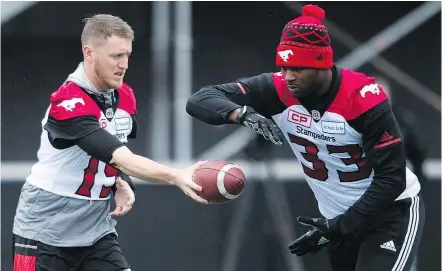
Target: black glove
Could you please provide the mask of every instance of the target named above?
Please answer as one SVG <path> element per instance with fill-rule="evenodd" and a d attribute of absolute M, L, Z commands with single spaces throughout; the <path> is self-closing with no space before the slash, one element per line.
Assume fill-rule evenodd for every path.
<path fill-rule="evenodd" d="M 261 115 L 256 112 L 253 108 L 247 106 L 243 106 L 241 110 L 237 117 L 236 121 L 242 125 L 246 127 L 250 127 L 257 133 L 261 135 L 266 139 L 272 142 L 277 145 L 281 145 L 285 140 L 284 136 L 282 132 L 279 128 L 272 120 L 268 119 Z"/>
<path fill-rule="evenodd" d="M 341 235 L 339 230 L 337 227 L 337 221 L 339 217 L 332 219 L 315 218 L 303 217 L 298 217 L 297 221 L 301 224 L 313 227 L 312 229 L 294 241 L 289 245 L 289 249 L 291 253 L 300 256 L 304 255 L 308 253 L 315 253 L 322 248 L 326 246 L 332 241 L 339 240 Z"/>

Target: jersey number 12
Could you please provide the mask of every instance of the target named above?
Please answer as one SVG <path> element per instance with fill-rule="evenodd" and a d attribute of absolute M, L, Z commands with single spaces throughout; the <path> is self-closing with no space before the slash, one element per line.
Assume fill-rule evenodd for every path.
<path fill-rule="evenodd" d="M 98 171 L 98 168 L 100 161 L 92 156 L 89 161 L 88 166 L 84 171 L 83 181 L 79 188 L 77 189 L 76 194 L 87 197 L 91 197 L 91 191 L 95 183 L 95 177 Z M 116 177 L 118 173 L 118 170 L 111 166 L 107 164 L 104 171 L 106 177 Z M 105 198 L 109 196 L 111 188 L 103 185 L 100 194 L 99 198 Z"/>

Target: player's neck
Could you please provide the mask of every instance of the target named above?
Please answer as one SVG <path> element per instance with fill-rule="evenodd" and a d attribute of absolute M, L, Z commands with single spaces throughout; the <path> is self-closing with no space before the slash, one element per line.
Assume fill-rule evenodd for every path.
<path fill-rule="evenodd" d="M 325 72 L 323 79 L 323 81 L 319 88 L 318 92 L 318 96 L 322 96 L 326 94 L 330 89 L 331 83 L 332 83 L 333 75 L 332 69 L 327 69 Z"/>
<path fill-rule="evenodd" d="M 102 86 L 101 82 L 94 70 L 91 66 L 86 63 L 84 63 L 84 68 L 86 75 L 88 79 L 99 92 L 105 92 L 108 90 L 103 86 Z"/>

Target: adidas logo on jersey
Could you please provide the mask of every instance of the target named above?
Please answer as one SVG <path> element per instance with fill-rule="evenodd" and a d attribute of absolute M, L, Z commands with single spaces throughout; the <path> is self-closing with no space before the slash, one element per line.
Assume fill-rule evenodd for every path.
<path fill-rule="evenodd" d="M 396 249 L 394 244 L 393 241 L 390 241 L 386 242 L 381 245 L 380 246 L 380 247 L 391 251 L 396 252 Z"/>
<path fill-rule="evenodd" d="M 381 143 L 382 141 L 382 143 L 390 140 L 394 138 L 387 132 L 386 132 L 381 136 L 380 141 Z"/>

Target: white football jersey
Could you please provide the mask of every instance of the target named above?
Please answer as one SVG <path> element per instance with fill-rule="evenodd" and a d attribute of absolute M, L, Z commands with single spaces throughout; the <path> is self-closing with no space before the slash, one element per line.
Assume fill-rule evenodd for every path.
<path fill-rule="evenodd" d="M 37 154 L 38 162 L 33 166 L 30 174 L 26 180 L 31 184 L 37 187 L 61 196 L 92 200 L 107 200 L 110 196 L 111 187 L 115 184 L 117 169 L 89 155 L 76 145 L 61 149 L 54 148 L 48 137 L 48 132 L 43 128 L 50 116 L 58 120 L 65 120 L 83 116 L 94 116 L 101 127 L 116 137 L 122 142 L 126 143 L 133 128 L 133 120 L 131 116 L 136 113 L 136 106 L 135 97 L 131 88 L 125 84 L 118 90 L 119 100 L 118 109 L 102 112 L 96 102 L 84 91 L 72 82 L 68 82 L 51 96 L 51 104 L 42 122 L 41 144 Z"/>
<path fill-rule="evenodd" d="M 385 93 L 374 84 L 369 83 L 355 91 L 355 86 L 347 87 L 344 83 L 333 102 L 322 115 L 316 109 L 310 112 L 296 100 L 292 98 L 284 100 L 287 107 L 283 112 L 273 117 L 275 121 L 284 133 L 293 151 L 304 170 L 304 175 L 318 202 L 319 210 L 324 217 L 331 219 L 343 213 L 363 195 L 373 180 L 374 172 L 367 161 L 362 142 L 362 135 L 350 125 L 348 121 L 357 117 L 370 108 L 386 99 Z M 406 188 L 396 200 L 417 195 L 420 190 L 420 185 L 416 176 L 407 168 L 406 173 Z M 279 91 L 286 86 L 282 75 L 274 74 L 275 86 L 280 87 Z M 402 139 L 389 138 L 387 133 L 381 142 L 387 142 L 373 147 L 380 147 L 384 144 L 393 144 Z M 343 83 L 350 75 L 344 70 L 342 74 Z"/>

